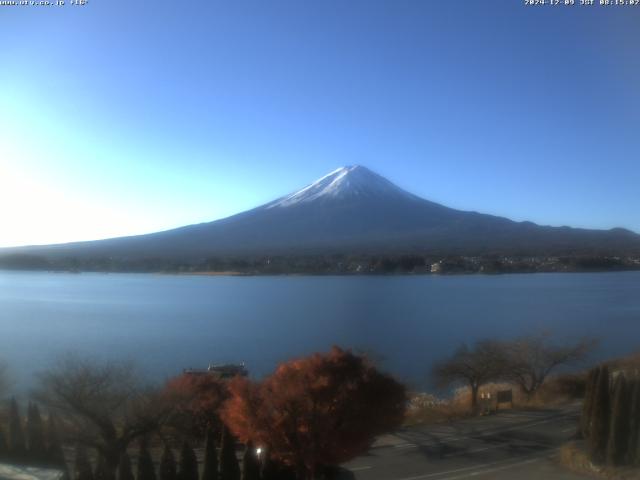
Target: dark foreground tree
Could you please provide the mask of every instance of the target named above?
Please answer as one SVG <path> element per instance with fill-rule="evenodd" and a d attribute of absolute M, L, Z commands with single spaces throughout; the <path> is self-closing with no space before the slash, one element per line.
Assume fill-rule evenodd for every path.
<path fill-rule="evenodd" d="M 198 480 L 198 462 L 194 450 L 187 441 L 184 441 L 181 450 L 179 470 L 179 480 Z"/>
<path fill-rule="evenodd" d="M 261 450 L 261 461 L 260 476 L 261 480 L 279 480 L 278 475 L 277 466 L 271 457 L 270 452 L 264 447 L 262 452 Z"/>
<path fill-rule="evenodd" d="M 230 383 L 231 399 L 224 405 L 223 420 L 242 442 L 268 448 L 272 458 L 293 468 L 299 478 L 314 478 L 324 466 L 341 464 L 367 451 L 375 437 L 398 428 L 404 417 L 406 394 L 404 387 L 391 377 L 380 372 L 361 357 L 335 347 L 327 354 L 318 354 L 281 364 L 273 374 L 258 385 L 244 378 L 236 378 Z"/>
<path fill-rule="evenodd" d="M 75 459 L 74 476 L 75 480 L 94 480 L 92 468 L 87 456 L 86 451 L 83 447 L 77 445 L 75 455 Z"/>
<path fill-rule="evenodd" d="M 67 472 L 68 469 L 63 450 L 58 429 L 57 421 L 54 414 L 49 413 L 47 424 L 47 434 L 46 451 L 47 465 Z"/>
<path fill-rule="evenodd" d="M 260 480 L 260 464 L 258 458 L 256 454 L 256 450 L 252 443 L 248 442 L 245 446 L 245 450 L 242 459 L 242 480 Z"/>
<path fill-rule="evenodd" d="M 206 439 L 204 457 L 204 462 L 202 480 L 218 480 L 218 454 L 216 449 L 215 436 L 212 430 L 209 430 L 206 435 Z"/>
<path fill-rule="evenodd" d="M 117 480 L 135 480 L 132 470 L 131 461 L 129 456 L 125 451 L 121 456 L 118 468 L 118 473 Z"/>
<path fill-rule="evenodd" d="M 609 371 L 607 365 L 603 365 L 598 376 L 597 384 L 593 401 L 591 426 L 588 441 L 589 456 L 594 463 L 603 463 L 605 460 L 609 435 L 610 421 L 610 390 Z"/>
<path fill-rule="evenodd" d="M 42 465 L 46 463 L 46 448 L 43 424 L 37 404 L 29 403 L 27 415 L 27 437 L 28 451 L 30 462 L 34 464 Z"/>
<path fill-rule="evenodd" d="M 260 476 L 261 480 L 296 480 L 296 474 L 293 468 L 289 465 L 287 465 L 278 460 L 274 460 L 268 451 L 263 448 L 261 454 Z"/>
<path fill-rule="evenodd" d="M 630 396 L 625 377 L 622 373 L 618 373 L 615 383 L 612 414 L 607 451 L 607 464 L 617 466 L 624 464 L 627 456 L 630 430 L 629 426 L 630 416 Z"/>
<path fill-rule="evenodd" d="M 171 449 L 167 444 L 165 447 L 160 460 L 159 473 L 159 480 L 178 480 L 176 463 L 174 455 Z"/>
<path fill-rule="evenodd" d="M 595 342 L 590 339 L 583 339 L 574 343 L 555 342 L 551 334 L 546 333 L 519 338 L 514 341 L 504 343 L 507 356 L 507 360 L 505 372 L 507 379 L 517 384 L 529 399 L 538 391 L 552 371 L 562 365 L 572 365 L 585 359 L 595 346 Z"/>
<path fill-rule="evenodd" d="M 219 464 L 219 480 L 240 480 L 240 471 L 235 448 L 235 440 L 228 428 L 224 427 L 222 431 Z"/>
<path fill-rule="evenodd" d="M 142 437 L 140 441 L 140 448 L 138 457 L 137 470 L 137 480 L 156 480 L 156 475 L 153 461 L 150 453 L 148 448 L 148 444 L 146 438 Z"/>
<path fill-rule="evenodd" d="M 478 341 L 473 350 L 463 343 L 449 359 L 436 364 L 433 368 L 433 375 L 439 387 L 446 387 L 460 383 L 469 387 L 471 394 L 471 407 L 475 412 L 478 402 L 478 392 L 482 385 L 498 379 L 503 375 L 506 362 L 505 350 L 502 344 L 488 340 Z"/>
<path fill-rule="evenodd" d="M 115 475 L 120 456 L 132 441 L 156 430 L 166 417 L 171 408 L 158 393 L 151 389 L 143 387 L 134 372 L 131 365 L 126 363 L 97 363 L 83 358 L 69 357 L 60 362 L 50 370 L 41 374 L 41 384 L 37 394 L 38 399 L 63 418 L 72 440 L 84 446 L 95 449 L 105 461 L 105 467 L 109 476 Z"/>
<path fill-rule="evenodd" d="M 640 447 L 640 380 L 636 379 L 630 384 L 629 388 L 631 391 L 630 419 L 629 423 L 630 429 L 628 454 L 627 455 L 627 463 L 631 465 L 636 465 L 639 463 L 638 450 Z"/>
<path fill-rule="evenodd" d="M 9 450 L 6 438 L 3 430 L 1 426 L 0 427 L 0 462 L 4 461 L 8 459 L 8 456 Z"/>
<path fill-rule="evenodd" d="M 592 415 L 593 401 L 596 389 L 597 379 L 599 372 L 599 366 L 590 370 L 587 377 L 585 389 L 585 398 L 584 398 L 582 411 L 580 419 L 579 429 L 579 433 L 582 438 L 588 438 L 590 430 L 591 421 Z"/>
<path fill-rule="evenodd" d="M 99 453 L 97 457 L 94 472 L 94 480 L 115 480 L 116 476 L 116 470 L 109 467 L 107 462 L 104 456 Z"/>
<path fill-rule="evenodd" d="M 15 462 L 21 463 L 26 460 L 26 450 L 25 439 L 18 405 L 14 397 L 10 402 L 9 419 L 9 455 L 11 460 Z"/>

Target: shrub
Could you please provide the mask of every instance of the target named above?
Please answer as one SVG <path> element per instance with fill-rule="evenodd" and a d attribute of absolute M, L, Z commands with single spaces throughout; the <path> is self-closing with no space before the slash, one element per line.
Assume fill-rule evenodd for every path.
<path fill-rule="evenodd" d="M 273 374 L 258 385 L 244 378 L 236 378 L 229 385 L 231 396 L 223 411 L 223 420 L 244 443 L 251 441 L 256 445 L 268 446 L 273 459 L 294 468 L 299 477 L 314 478 L 322 467 L 343 463 L 367 451 L 376 436 L 393 430 L 403 423 L 406 401 L 405 388 L 391 377 L 378 371 L 364 358 L 335 347 L 329 354 L 318 354 L 281 364 Z"/>

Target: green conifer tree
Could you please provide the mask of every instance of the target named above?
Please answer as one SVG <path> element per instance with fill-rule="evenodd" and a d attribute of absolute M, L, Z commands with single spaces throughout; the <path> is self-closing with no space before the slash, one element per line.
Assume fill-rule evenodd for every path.
<path fill-rule="evenodd" d="M 593 400 L 596 388 L 599 369 L 598 367 L 590 370 L 587 377 L 585 388 L 585 396 L 580 421 L 579 436 L 582 438 L 588 438 L 592 414 Z"/>
<path fill-rule="evenodd" d="M 617 466 L 624 464 L 627 457 L 629 436 L 630 397 L 625 376 L 620 372 L 616 378 L 614 390 L 612 415 L 611 416 L 611 423 L 609 431 L 609 439 L 607 447 L 607 464 Z"/>
<path fill-rule="evenodd" d="M 272 458 L 267 449 L 262 448 L 261 457 L 261 463 L 260 476 L 261 480 L 296 480 L 296 474 L 293 468 L 276 461 Z"/>
<path fill-rule="evenodd" d="M 626 463 L 628 464 L 635 465 L 638 459 L 637 457 L 638 445 L 640 438 L 640 380 L 637 379 L 630 383 L 629 388 L 631 395 L 630 405 L 629 436 L 629 445 Z"/>
<path fill-rule="evenodd" d="M 77 447 L 75 457 L 74 480 L 94 480 L 92 469 L 86 453 L 85 449 L 81 447 Z"/>
<path fill-rule="evenodd" d="M 609 436 L 610 416 L 610 394 L 609 371 L 607 365 L 603 365 L 598 376 L 597 384 L 593 401 L 590 429 L 590 433 L 588 439 L 588 451 L 592 462 L 597 463 L 602 463 L 606 460 L 607 444 Z"/>
<path fill-rule="evenodd" d="M 256 452 L 255 448 L 251 442 L 248 442 L 245 449 L 242 459 L 242 480 L 260 480 L 260 464 Z"/>
<path fill-rule="evenodd" d="M 68 469 L 58 430 L 56 418 L 52 413 L 49 413 L 46 432 L 46 460 L 45 464 L 50 467 L 60 470 L 64 473 L 64 478 L 70 478 Z"/>
<path fill-rule="evenodd" d="M 118 471 L 117 480 L 135 480 L 132 470 L 131 461 L 129 455 L 125 452 L 121 455 L 118 467 Z"/>
<path fill-rule="evenodd" d="M 261 468 L 260 472 L 261 480 L 278 480 L 278 471 L 277 466 L 270 456 L 269 451 L 265 449 L 265 450 L 261 452 Z"/>
<path fill-rule="evenodd" d="M 144 437 L 140 442 L 140 449 L 138 458 L 137 471 L 137 480 L 156 480 L 156 475 L 153 461 L 150 453 L 148 447 L 148 442 Z"/>
<path fill-rule="evenodd" d="M 199 480 L 197 458 L 193 449 L 187 441 L 184 441 L 181 450 L 179 470 L 179 480 Z"/>
<path fill-rule="evenodd" d="M 629 453 L 630 455 L 630 462 L 628 462 L 635 466 L 636 466 L 640 465 L 640 432 L 636 432 L 636 442 L 635 449 Z"/>
<path fill-rule="evenodd" d="M 115 473 L 110 470 L 104 457 L 102 454 L 98 454 L 94 471 L 94 480 L 115 480 Z"/>
<path fill-rule="evenodd" d="M 47 462 L 47 456 L 43 424 L 37 404 L 29 403 L 28 407 L 27 422 L 27 436 L 28 454 L 30 462 L 37 465 L 45 465 Z"/>
<path fill-rule="evenodd" d="M 10 404 L 9 421 L 9 459 L 14 462 L 23 463 L 26 459 L 26 452 L 25 439 L 18 405 L 14 397 L 12 399 Z"/>
<path fill-rule="evenodd" d="M 8 459 L 8 456 L 9 450 L 6 438 L 3 430 L 0 426 L 0 462 Z"/>
<path fill-rule="evenodd" d="M 160 463 L 159 474 L 159 480 L 177 480 L 177 471 L 175 458 L 173 453 L 169 445 L 165 445 L 165 448 L 161 457 Z"/>
<path fill-rule="evenodd" d="M 215 436 L 213 431 L 209 430 L 206 436 L 204 459 L 204 465 L 203 469 L 202 480 L 218 480 L 218 455 L 216 449 Z"/>
<path fill-rule="evenodd" d="M 227 428 L 223 426 L 220 452 L 219 465 L 219 480 L 240 480 L 240 469 L 235 448 L 235 440 Z"/>

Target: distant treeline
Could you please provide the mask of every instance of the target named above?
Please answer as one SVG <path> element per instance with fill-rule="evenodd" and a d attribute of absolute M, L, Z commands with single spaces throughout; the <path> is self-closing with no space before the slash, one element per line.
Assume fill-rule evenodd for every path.
<path fill-rule="evenodd" d="M 152 257 L 138 258 L 89 258 L 71 257 L 50 258 L 26 254 L 11 254 L 0 257 L 0 268 L 18 270 L 121 272 L 137 272 L 146 273 L 155 272 L 178 273 L 217 272 L 232 272 L 249 275 L 309 274 L 318 275 L 377 274 L 412 274 L 435 273 L 444 274 L 467 273 L 517 273 L 640 270 L 640 257 L 587 256 L 583 255 L 555 257 L 549 256 L 505 256 L 493 255 L 472 257 L 468 256 L 399 255 L 351 254 L 253 256 L 239 257 L 227 256 L 213 257 L 191 261 Z"/>

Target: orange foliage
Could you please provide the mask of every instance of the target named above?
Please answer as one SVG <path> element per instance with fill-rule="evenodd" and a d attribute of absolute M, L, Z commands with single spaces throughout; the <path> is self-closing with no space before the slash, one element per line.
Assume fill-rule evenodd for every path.
<path fill-rule="evenodd" d="M 243 378 L 236 378 L 229 385 L 231 397 L 225 404 L 221 413 L 223 421 L 241 441 L 267 448 L 273 458 L 295 468 L 299 476 L 311 478 L 324 466 L 337 465 L 366 452 L 377 435 L 396 429 L 402 423 L 407 399 L 404 387 L 389 376 L 379 372 L 361 357 L 335 347 L 327 354 L 318 354 L 281 364 L 273 374 L 260 383 L 255 383 Z"/>
<path fill-rule="evenodd" d="M 196 374 L 186 373 L 167 381 L 165 392 L 175 404 L 175 416 L 173 423 L 181 426 L 197 436 L 204 436 L 208 430 L 218 427 L 219 418 L 218 414 L 221 407 L 229 395 L 226 382 L 209 374 Z"/>

